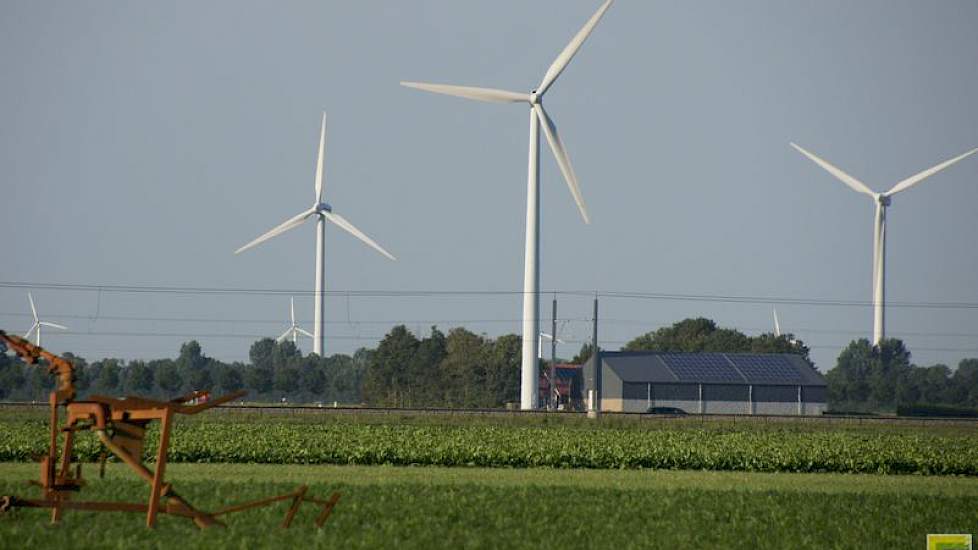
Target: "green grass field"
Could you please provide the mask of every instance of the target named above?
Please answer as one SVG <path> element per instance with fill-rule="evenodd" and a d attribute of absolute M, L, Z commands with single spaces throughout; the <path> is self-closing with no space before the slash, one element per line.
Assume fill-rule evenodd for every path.
<path fill-rule="evenodd" d="M 350 548 L 765 548 L 923 548 L 926 533 L 978 531 L 978 479 L 957 477 L 671 471 L 444 468 L 429 467 L 173 464 L 167 472 L 176 489 L 199 508 L 217 508 L 227 503 L 290 490 L 300 483 L 310 483 L 312 493 L 324 496 L 337 489 L 345 495 L 322 531 L 312 527 L 313 508 L 304 509 L 289 531 L 278 529 L 285 504 L 228 517 L 229 529 L 200 532 L 187 520 L 163 515 L 156 531 L 145 530 L 142 514 L 66 512 L 62 525 L 48 525 L 48 512 L 26 509 L 0 517 L 0 548 L 296 548 L 319 547 Z M 85 499 L 144 500 L 149 490 L 120 465 L 110 465 L 106 480 L 92 479 L 85 489 Z M 22 480 L 36 476 L 36 464 L 0 464 L 0 494 L 33 495 L 38 489 L 26 487 Z"/>
<path fill-rule="evenodd" d="M 326 497 L 336 489 L 345 495 L 324 530 L 311 527 L 315 509 L 307 505 L 289 531 L 278 529 L 286 504 L 229 517 L 229 529 L 200 532 L 187 520 L 163 515 L 157 530 L 146 531 L 142 514 L 66 512 L 62 525 L 50 526 L 47 511 L 21 510 L 0 516 L 0 548 L 268 548 L 275 547 L 396 548 L 923 548 L 926 533 L 978 533 L 978 430 L 971 424 L 833 424 L 805 421 L 655 419 L 608 415 L 597 422 L 567 415 L 529 417 L 375 413 L 305 414 L 214 411 L 210 414 L 178 420 L 172 442 L 168 477 L 180 494 L 204 510 L 293 490 L 298 484 L 310 484 L 311 494 Z M 39 491 L 24 483 L 38 474 L 31 457 L 45 450 L 47 419 L 38 412 L 1 411 L 0 416 L 0 495 L 37 496 Z M 95 466 L 87 464 L 84 500 L 146 501 L 149 488 L 122 465 L 109 463 L 107 480 L 95 479 Z M 94 459 L 99 449 L 90 433 L 82 435 L 77 449 L 84 460 Z M 147 458 L 154 454 L 156 431 L 147 436 Z"/>

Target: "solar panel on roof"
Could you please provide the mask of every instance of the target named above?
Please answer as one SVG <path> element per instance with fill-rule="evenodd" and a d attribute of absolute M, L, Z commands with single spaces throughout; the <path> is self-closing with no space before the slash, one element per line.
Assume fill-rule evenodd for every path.
<path fill-rule="evenodd" d="M 802 382 L 802 378 L 794 364 L 786 357 L 778 355 L 738 355 L 732 354 L 727 356 L 752 384 L 759 382 L 777 384 L 796 384 Z"/>
<path fill-rule="evenodd" d="M 731 365 L 722 354 L 699 353 L 695 354 L 664 354 L 660 356 L 666 364 L 675 374 L 681 382 L 721 382 L 744 383 L 743 378 Z"/>

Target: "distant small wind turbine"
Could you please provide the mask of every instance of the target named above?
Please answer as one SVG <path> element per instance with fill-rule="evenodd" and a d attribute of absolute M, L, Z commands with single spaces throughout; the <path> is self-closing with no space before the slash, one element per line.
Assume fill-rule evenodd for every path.
<path fill-rule="evenodd" d="M 291 335 L 291 339 L 294 346 L 297 342 L 297 336 L 301 334 L 314 339 L 314 335 L 303 329 L 297 326 L 295 316 L 294 297 L 290 297 L 290 314 L 291 324 L 289 329 L 276 339 L 276 342 L 281 343 L 288 337 Z"/>
<path fill-rule="evenodd" d="M 326 116 L 323 112 L 314 187 L 315 201 L 312 207 L 291 218 L 235 251 L 238 254 L 276 236 L 301 225 L 309 218 L 316 217 L 317 221 L 316 232 L 316 264 L 314 326 L 313 347 L 316 354 L 323 355 L 324 341 L 324 323 L 325 303 L 324 286 L 325 222 L 328 220 L 367 244 L 389 259 L 394 260 L 396 258 L 341 216 L 333 211 L 332 207 L 324 201 L 324 155 L 326 136 Z"/>
<path fill-rule="evenodd" d="M 782 335 L 780 323 L 778 313 L 775 306 L 773 307 L 774 325 L 775 329 L 774 333 L 776 337 L 781 337 Z M 788 342 L 791 344 L 796 344 L 799 342 L 797 340 L 791 337 L 791 334 L 788 334 Z"/>
<path fill-rule="evenodd" d="M 554 339 L 554 338 L 551 334 L 544 332 L 539 332 L 538 349 L 538 359 L 542 360 L 543 356 L 543 340 L 554 341 L 559 344 L 563 344 L 567 343 L 559 338 Z"/>
<path fill-rule="evenodd" d="M 561 172 L 585 223 L 590 222 L 577 179 L 564 146 L 557 132 L 556 126 L 543 107 L 543 97 L 581 47 L 601 18 L 611 5 L 613 0 L 607 0 L 585 24 L 553 62 L 536 88 L 528 93 L 516 92 L 486 88 L 401 81 L 403 86 L 431 92 L 487 102 L 510 103 L 526 103 L 530 110 L 529 149 L 525 246 L 522 339 L 521 384 L 521 409 L 533 409 L 538 407 L 538 394 L 537 353 L 539 322 L 539 268 L 538 261 L 539 239 L 539 165 L 538 160 L 540 144 L 539 131 L 541 126 Z"/>
<path fill-rule="evenodd" d="M 38 316 L 37 310 L 31 293 L 29 291 L 28 296 L 33 316 L 34 322 L 30 329 L 25 333 L 24 338 L 29 338 L 31 333 L 34 332 L 36 337 L 35 342 L 38 347 L 41 347 L 41 328 L 42 326 L 54 328 L 62 330 L 68 330 L 68 327 L 62 325 L 45 321 L 41 321 Z"/>
<path fill-rule="evenodd" d="M 888 191 L 880 193 L 874 192 L 865 184 L 824 160 L 807 151 L 794 143 L 790 145 L 855 191 L 867 195 L 872 198 L 876 206 L 873 242 L 873 299 L 874 315 L 873 344 L 879 346 L 885 337 L 885 273 L 886 217 L 887 209 L 890 205 L 892 196 L 913 186 L 925 179 L 977 152 L 978 147 L 916 174 L 899 182 Z"/>

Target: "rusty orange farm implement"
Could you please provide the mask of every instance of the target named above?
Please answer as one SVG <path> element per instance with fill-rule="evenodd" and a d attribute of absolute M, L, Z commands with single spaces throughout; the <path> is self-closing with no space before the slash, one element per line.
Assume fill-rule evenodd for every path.
<path fill-rule="evenodd" d="M 84 400 L 76 400 L 74 368 L 70 362 L 35 345 L 23 338 L 0 331 L 0 353 L 4 346 L 14 351 L 28 364 L 47 363 L 48 373 L 57 376 L 57 386 L 49 395 L 50 435 L 47 454 L 40 459 L 40 479 L 29 481 L 41 489 L 43 497 L 34 499 L 0 495 L 0 514 L 19 507 L 34 508 L 51 508 L 51 523 L 58 523 L 64 510 L 145 512 L 146 527 L 154 527 L 159 513 L 191 519 L 200 528 L 225 525 L 218 517 L 236 512 L 269 505 L 282 501 L 291 501 L 281 525 L 287 529 L 304 501 L 321 507 L 315 521 L 318 528 L 324 524 L 340 497 L 340 493 L 333 493 L 327 501 L 307 496 L 307 486 L 302 485 L 292 492 L 229 506 L 212 512 L 199 511 L 179 495 L 165 478 L 167 455 L 175 415 L 194 415 L 245 395 L 244 391 L 206 400 L 207 392 L 196 392 L 167 401 L 161 401 L 132 396 L 117 398 L 93 395 Z M 150 486 L 150 494 L 147 503 L 72 500 L 85 484 L 81 471 L 81 463 L 73 460 L 73 444 L 75 432 L 93 430 L 107 452 L 116 457 Z M 159 443 L 153 470 L 143 463 L 144 440 L 148 425 L 156 420 L 160 422 Z M 65 407 L 65 424 L 59 424 L 59 407 Z M 58 436 L 63 438 L 59 454 Z"/>

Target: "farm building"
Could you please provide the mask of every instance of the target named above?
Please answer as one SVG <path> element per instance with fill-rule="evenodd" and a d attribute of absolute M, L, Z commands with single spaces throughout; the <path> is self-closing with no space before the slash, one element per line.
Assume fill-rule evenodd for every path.
<path fill-rule="evenodd" d="M 688 413 L 729 414 L 818 415 L 826 411 L 826 383 L 822 375 L 800 356 L 788 354 L 619 352 L 601 352 L 601 409 L 605 411 L 628 412 L 644 412 L 653 407 L 676 407 Z"/>

